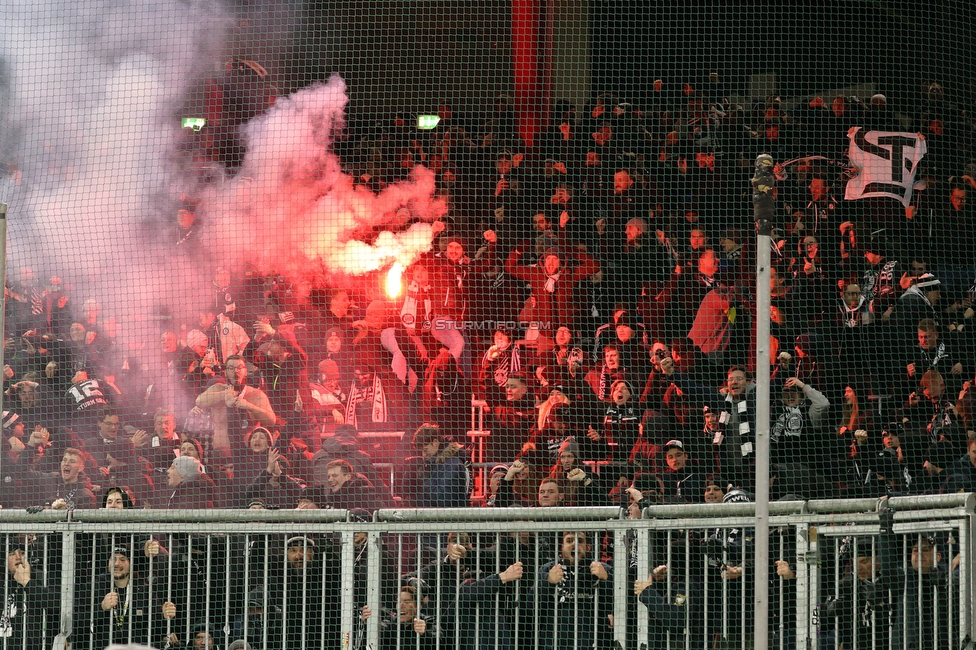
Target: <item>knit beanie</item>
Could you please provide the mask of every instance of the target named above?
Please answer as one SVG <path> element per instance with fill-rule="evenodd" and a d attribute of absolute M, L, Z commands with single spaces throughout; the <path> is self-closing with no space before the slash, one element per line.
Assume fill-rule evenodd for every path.
<path fill-rule="evenodd" d="M 181 456 L 174 459 L 172 465 L 184 480 L 191 480 L 196 478 L 202 473 L 200 461 L 190 456 Z"/>

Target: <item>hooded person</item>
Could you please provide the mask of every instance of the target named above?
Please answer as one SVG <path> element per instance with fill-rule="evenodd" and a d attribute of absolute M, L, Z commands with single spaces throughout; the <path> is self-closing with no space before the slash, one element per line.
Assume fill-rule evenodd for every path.
<path fill-rule="evenodd" d="M 216 352 L 211 346 L 207 335 L 199 330 L 193 329 L 186 333 L 186 346 L 181 349 L 176 363 L 178 372 L 185 392 L 193 400 L 206 389 L 208 383 L 220 370 Z"/>
<path fill-rule="evenodd" d="M 538 405 L 534 425 L 531 430 L 528 440 L 521 448 L 528 447 L 549 455 L 551 460 L 549 465 L 558 464 L 560 448 L 567 436 L 574 433 L 574 428 L 570 426 L 569 409 L 571 402 L 570 398 L 564 394 L 560 387 L 553 387 L 548 393 L 545 400 Z M 575 456 L 577 460 L 581 458 L 577 447 Z"/>
<path fill-rule="evenodd" d="M 825 460 L 829 453 L 826 447 L 833 439 L 823 439 L 821 423 L 830 406 L 829 401 L 819 390 L 795 377 L 791 377 L 785 380 L 781 394 L 781 406 L 778 415 L 774 409 L 770 417 L 775 417 L 770 430 L 771 462 L 776 463 L 816 462 Z M 821 466 L 821 470 L 827 469 Z"/>
<path fill-rule="evenodd" d="M 318 363 L 318 377 L 308 383 L 308 389 L 311 399 L 303 408 L 303 414 L 314 420 L 316 431 L 312 435 L 312 441 L 313 448 L 317 448 L 321 443 L 322 439 L 333 433 L 338 425 L 344 422 L 346 407 L 348 400 L 348 395 L 343 389 L 343 377 L 338 363 L 331 359 L 325 359 Z"/>
<path fill-rule="evenodd" d="M 667 502 L 684 502 L 699 503 L 704 493 L 705 477 L 691 463 L 692 459 L 686 451 L 684 443 L 676 438 L 666 442 L 663 448 L 667 469 L 660 474 L 660 479 L 664 487 L 663 496 Z"/>
<path fill-rule="evenodd" d="M 498 493 L 502 482 L 510 467 L 510 465 L 502 463 L 497 463 L 491 467 L 488 473 L 487 484 L 488 495 L 485 502 L 485 507 L 497 507 Z"/>
<path fill-rule="evenodd" d="M 265 504 L 265 508 L 284 509 L 295 508 L 302 497 L 306 486 L 303 480 L 288 473 L 290 466 L 289 460 L 276 449 L 269 449 L 265 471 L 258 475 L 248 487 L 245 493 L 245 502 L 249 504 L 255 499 L 261 499 Z"/>
<path fill-rule="evenodd" d="M 953 475 L 960 466 L 959 461 L 969 464 L 969 455 L 964 456 L 960 459 L 957 448 L 948 440 L 941 440 L 929 444 L 924 455 L 923 471 L 916 477 L 915 491 L 920 494 L 936 494 L 948 492 L 947 485 L 951 480 Z M 952 492 L 960 491 L 953 488 Z"/>
<path fill-rule="evenodd" d="M 544 451 L 532 449 L 525 449 L 507 468 L 499 483 L 494 502 L 495 507 L 534 507 L 538 505 L 538 491 L 540 483 L 540 479 L 549 480 L 546 476 L 546 472 L 550 464 L 550 455 Z"/>
<path fill-rule="evenodd" d="M 613 287 L 614 299 L 625 303 L 629 309 L 635 310 L 643 307 L 643 297 L 656 295 L 662 288 L 669 275 L 668 257 L 664 248 L 658 245 L 653 236 L 648 236 L 648 224 L 644 218 L 634 217 L 627 221 L 624 228 L 624 239 L 620 246 L 616 248 L 613 264 L 617 272 L 604 279 Z"/>
<path fill-rule="evenodd" d="M 238 614 L 234 619 L 230 638 L 236 639 L 228 648 L 260 648 L 265 647 L 276 648 L 281 646 L 281 612 L 280 607 L 268 598 L 263 587 L 259 586 L 250 590 L 247 594 L 247 610 Z M 267 646 L 262 645 L 266 636 Z"/>
<path fill-rule="evenodd" d="M 15 411 L 2 411 L 2 448 L 0 448 L 2 473 L 3 492 L 0 496 L 0 507 L 22 507 L 24 496 L 23 492 L 30 477 L 30 471 L 38 460 L 43 459 L 43 447 L 38 450 L 37 445 L 31 446 L 30 441 L 24 430 L 24 422 Z"/>
<path fill-rule="evenodd" d="M 277 431 L 258 426 L 246 433 L 244 439 L 244 445 L 236 450 L 233 457 L 233 484 L 234 494 L 229 495 L 234 506 L 244 505 L 240 502 L 246 491 L 257 478 L 266 470 L 268 463 L 268 455 L 272 449 L 277 449 L 278 436 Z"/>
<path fill-rule="evenodd" d="M 917 329 L 919 322 L 925 319 L 931 319 L 939 326 L 939 311 L 937 307 L 941 294 L 941 281 L 933 273 L 924 273 L 917 277 L 916 282 L 904 292 L 897 302 L 891 315 L 889 323 L 894 338 L 891 342 L 905 348 L 916 343 L 917 337 Z"/>
<path fill-rule="evenodd" d="M 869 361 L 868 350 L 876 331 L 875 314 L 871 311 L 868 299 L 863 295 L 859 283 L 848 282 L 843 284 L 836 306 L 830 334 L 827 338 L 832 344 L 837 357 L 843 359 L 843 370 L 848 380 L 856 382 L 867 373 L 865 364 Z"/>

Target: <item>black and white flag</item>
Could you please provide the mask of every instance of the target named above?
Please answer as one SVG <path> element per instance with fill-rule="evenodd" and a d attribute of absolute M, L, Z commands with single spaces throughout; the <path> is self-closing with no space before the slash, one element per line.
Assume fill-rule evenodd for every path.
<path fill-rule="evenodd" d="M 910 203 L 918 164 L 926 153 L 926 142 L 923 136 L 917 133 L 872 131 L 856 126 L 849 130 L 849 159 L 857 171 L 857 175 L 847 182 L 845 200 L 856 200 L 870 197 L 885 196 L 898 199 L 906 208 Z"/>

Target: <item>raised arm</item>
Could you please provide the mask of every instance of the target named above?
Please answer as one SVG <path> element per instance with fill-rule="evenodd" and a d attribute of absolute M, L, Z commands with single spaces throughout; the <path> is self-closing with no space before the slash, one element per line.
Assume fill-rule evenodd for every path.
<path fill-rule="evenodd" d="M 210 408 L 222 405 L 226 405 L 225 395 L 229 387 L 227 384 L 214 384 L 208 388 L 195 399 L 195 406 L 199 408 Z"/>
<path fill-rule="evenodd" d="M 242 396 L 237 398 L 235 405 L 248 412 L 251 417 L 258 420 L 261 426 L 270 427 L 275 425 L 276 421 L 276 416 L 266 395 L 257 389 L 246 390 Z"/>

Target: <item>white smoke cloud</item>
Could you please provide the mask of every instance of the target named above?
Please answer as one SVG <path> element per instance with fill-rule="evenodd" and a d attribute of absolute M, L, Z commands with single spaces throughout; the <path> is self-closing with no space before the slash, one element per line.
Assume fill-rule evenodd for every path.
<path fill-rule="evenodd" d="M 58 273 L 74 286 L 75 303 L 94 296 L 123 321 L 142 321 L 162 304 L 185 317 L 210 290 L 205 270 L 219 264 L 299 274 L 316 264 L 331 273 L 357 275 L 381 269 L 397 260 L 404 266 L 431 247 L 430 222 L 446 208 L 433 200 L 434 174 L 418 167 L 409 180 L 375 195 L 346 176 L 330 146 L 344 125 L 345 85 L 338 76 L 280 99 L 272 109 L 245 126 L 247 155 L 238 175 L 210 185 L 198 184 L 180 157 L 180 110 L 203 77 L 225 58 L 224 40 L 233 19 L 216 1 L 158 0 L 152 3 L 85 0 L 75 3 L 0 0 L 0 161 L 17 173 L 0 173 L 0 200 L 10 204 L 10 268 L 29 263 L 42 275 Z M 177 197 L 188 191 L 200 198 L 202 261 L 180 257 L 163 233 L 171 233 Z"/>
<path fill-rule="evenodd" d="M 194 84 L 220 57 L 221 39 L 231 18 L 220 3 L 211 0 L 139 2 L 0 0 L 0 165 L 0 200 L 9 203 L 9 275 L 16 280 L 18 265 L 31 265 L 41 278 L 55 273 L 66 278 L 76 305 L 94 296 L 119 318 L 133 323 L 138 312 L 144 315 L 156 299 L 176 293 L 162 278 L 174 279 L 159 238 L 145 237 L 146 224 L 160 218 L 161 204 L 177 184 L 181 170 L 172 160 L 180 135 L 178 112 Z"/>

